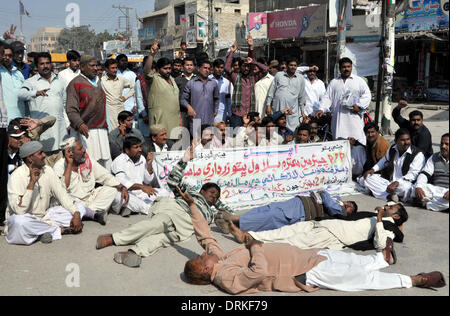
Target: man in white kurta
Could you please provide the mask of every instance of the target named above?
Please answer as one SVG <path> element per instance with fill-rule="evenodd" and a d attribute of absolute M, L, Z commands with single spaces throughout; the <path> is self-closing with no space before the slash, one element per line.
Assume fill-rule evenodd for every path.
<path fill-rule="evenodd" d="M 80 60 L 81 56 L 77 51 L 71 50 L 67 52 L 66 56 L 69 67 L 63 70 L 58 73 L 58 76 L 63 82 L 66 89 L 70 82 L 72 80 L 80 74 Z"/>
<path fill-rule="evenodd" d="M 127 216 L 131 213 L 141 213 L 148 214 L 149 209 L 156 198 L 160 196 L 171 196 L 165 189 L 154 188 L 150 186 L 155 176 L 153 170 L 153 157 L 154 153 L 149 153 L 147 159 L 142 156 L 142 150 L 141 141 L 135 137 L 127 137 L 124 142 L 124 152 L 115 159 L 111 166 L 111 171 L 120 182 L 129 192 L 131 204 L 128 207 L 128 211 L 122 211 L 121 216 Z"/>
<path fill-rule="evenodd" d="M 37 56 L 38 74 L 25 80 L 18 94 L 19 100 L 28 102 L 31 118 L 39 120 L 48 116 L 54 116 L 56 120 L 55 124 L 40 136 L 40 141 L 44 147 L 44 151 L 48 154 L 53 154 L 59 152 L 61 143 L 67 134 L 68 120 L 65 110 L 66 98 L 66 91 L 64 83 L 51 71 L 51 58 L 47 56 Z"/>
<path fill-rule="evenodd" d="M 394 240 L 395 236 L 393 231 L 385 229 L 382 221 L 385 221 L 393 223 L 401 217 L 397 213 L 402 206 L 395 204 L 394 205 L 377 208 L 378 216 L 360 219 L 355 221 L 351 221 L 335 219 L 316 221 L 299 222 L 291 225 L 287 225 L 277 229 L 258 232 L 249 231 L 248 233 L 255 239 L 264 242 L 288 243 L 301 249 L 325 248 L 339 250 L 356 243 L 368 240 L 373 236 L 373 245 L 375 249 L 380 250 L 384 249 L 388 238 Z M 232 234 L 236 236 L 232 229 Z"/>
<path fill-rule="evenodd" d="M 314 116 L 319 109 L 320 109 L 320 105 L 324 96 L 325 96 L 326 92 L 325 84 L 318 78 L 317 78 L 315 69 L 309 69 L 306 71 L 305 82 L 305 88 L 306 100 L 305 107 L 304 111 L 307 116 Z"/>
<path fill-rule="evenodd" d="M 267 94 L 274 79 L 274 76 L 269 73 L 266 74 L 266 75 L 255 84 L 255 107 L 260 116 L 260 118 L 264 118 L 266 114 L 266 110 L 265 103 L 267 95 Z"/>
<path fill-rule="evenodd" d="M 399 129 L 395 135 L 395 144 L 390 147 L 384 157 L 370 170 L 365 173 L 364 176 L 358 179 L 358 183 L 364 187 L 370 190 L 375 198 L 386 200 L 389 199 L 395 200 L 400 197 L 404 201 L 408 201 L 413 191 L 414 184 L 425 163 L 425 156 L 420 150 L 411 144 L 409 131 L 405 129 Z M 381 171 L 383 175 L 374 174 Z"/>
<path fill-rule="evenodd" d="M 343 138 L 345 139 L 352 137 L 359 141 L 361 144 L 366 145 L 366 138 L 363 130 L 364 126 L 364 122 L 363 115 L 365 111 L 369 106 L 371 101 L 371 92 L 365 81 L 359 76 L 352 74 L 352 62 L 349 58 L 344 58 L 339 61 L 341 75 L 331 81 L 323 98 L 319 111 L 317 111 L 317 116 L 321 116 L 325 112 L 330 111 L 332 114 L 332 120 L 331 124 L 333 139 Z"/>
<path fill-rule="evenodd" d="M 14 244 L 30 245 L 44 234 L 50 234 L 53 240 L 61 239 L 62 233 L 80 233 L 82 228 L 81 220 L 83 217 L 94 218 L 94 213 L 73 199 L 60 184 L 52 168 L 46 166 L 44 161 L 46 156 L 40 143 L 33 141 L 23 144 L 18 153 L 25 163 L 14 171 L 8 183 L 8 201 L 7 222 L 5 234 L 7 243 Z M 62 205 L 50 208 L 52 198 L 56 199 Z"/>
<path fill-rule="evenodd" d="M 108 212 L 111 206 L 116 213 L 128 202 L 128 193 L 125 187 L 109 172 L 97 162 L 90 159 L 85 149 L 80 141 L 76 141 L 75 138 L 69 138 L 63 143 L 61 147 L 63 151 L 64 159 L 60 159 L 53 168 L 62 185 L 75 200 L 82 203 L 95 212 L 99 213 L 104 212 Z M 106 224 L 106 221 L 102 221 L 101 224 Z M 96 184 L 101 185 L 96 188 Z"/>

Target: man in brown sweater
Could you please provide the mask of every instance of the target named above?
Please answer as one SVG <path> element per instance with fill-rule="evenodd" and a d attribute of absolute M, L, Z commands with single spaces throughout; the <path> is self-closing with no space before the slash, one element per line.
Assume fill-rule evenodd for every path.
<path fill-rule="evenodd" d="M 367 141 L 366 148 L 366 161 L 363 168 L 363 175 L 367 171 L 371 169 L 380 160 L 385 156 L 390 146 L 390 144 L 384 137 L 380 135 L 379 131 L 379 127 L 375 122 L 370 122 L 364 126 L 364 130 L 366 137 Z"/>
<path fill-rule="evenodd" d="M 273 243 L 267 244 L 254 240 L 250 235 L 246 235 L 245 248 L 239 248 L 225 253 L 211 234 L 210 228 L 198 209 L 189 193 L 184 193 L 178 188 L 180 194 L 190 207 L 193 225 L 198 242 L 206 251 L 201 255 L 186 262 L 184 273 L 188 282 L 192 284 L 213 284 L 231 294 L 255 293 L 261 291 L 274 291 L 295 292 L 304 291 L 311 292 L 322 288 L 346 291 L 377 290 L 417 286 L 418 287 L 442 287 L 446 285 L 442 273 L 436 271 L 409 277 L 404 275 L 389 273 L 384 273 L 377 271 L 394 263 L 392 255 L 393 245 L 391 239 L 383 251 L 370 256 L 361 256 L 346 252 L 334 250 L 321 250 L 317 249 L 303 250 L 287 244 Z"/>
<path fill-rule="evenodd" d="M 80 63 L 81 73 L 70 82 L 67 88 L 67 95 L 66 110 L 70 123 L 70 136 L 76 138 L 81 141 L 91 159 L 95 160 L 108 170 L 110 169 L 111 159 L 108 135 L 108 129 L 106 113 L 106 96 L 103 90 L 101 82 L 97 76 L 97 60 L 91 56 L 86 55 L 81 57 Z"/>

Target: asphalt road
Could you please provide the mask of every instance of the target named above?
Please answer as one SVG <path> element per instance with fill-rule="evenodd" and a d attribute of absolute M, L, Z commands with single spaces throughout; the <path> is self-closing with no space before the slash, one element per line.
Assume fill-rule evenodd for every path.
<path fill-rule="evenodd" d="M 140 268 L 132 269 L 115 263 L 112 258 L 115 252 L 126 250 L 126 247 L 111 247 L 100 250 L 94 249 L 97 235 L 118 231 L 143 219 L 143 214 L 126 218 L 110 215 L 106 227 L 93 222 L 85 222 L 83 233 L 76 236 L 64 236 L 63 240 L 57 241 L 47 245 L 40 243 L 29 246 L 8 245 L 3 237 L 0 238 L 0 295 L 23 295 L 27 296 L 44 295 L 108 295 L 196 296 L 229 295 L 211 286 L 194 286 L 184 283 L 182 273 L 186 261 L 202 252 L 194 238 L 171 247 L 162 249 L 151 257 L 144 259 Z M 395 245 L 399 263 L 382 271 L 409 275 L 437 270 L 442 272 L 448 282 L 449 276 L 449 214 L 432 212 L 413 207 L 407 207 L 410 217 L 404 228 L 405 238 L 404 243 Z M 351 296 L 449 296 L 449 287 L 447 286 L 436 291 L 416 288 L 348 293 L 324 290 L 309 294 L 303 293 L 290 294 L 275 292 L 259 293 L 260 296 L 314 296 L 321 295 L 334 296 L 338 295 Z M 448 130 L 448 110 L 425 111 L 425 122 L 432 132 L 434 147 L 437 151 L 441 135 Z M 343 200 L 356 200 L 360 210 L 373 210 L 376 206 L 383 205 L 383 201 L 365 195 L 345 196 Z M 230 250 L 240 246 L 229 237 L 218 232 L 214 224 L 212 228 L 214 235 L 225 250 Z"/>

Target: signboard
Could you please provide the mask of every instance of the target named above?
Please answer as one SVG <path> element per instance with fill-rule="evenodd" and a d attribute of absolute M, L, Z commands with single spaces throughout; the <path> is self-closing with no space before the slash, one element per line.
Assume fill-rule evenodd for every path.
<path fill-rule="evenodd" d="M 191 29 L 186 32 L 186 42 L 187 48 L 191 49 L 197 47 L 197 30 L 195 29 Z"/>
<path fill-rule="evenodd" d="M 198 22 L 198 37 L 200 38 L 204 38 L 208 37 L 208 26 L 206 22 L 202 21 L 203 22 Z M 214 37 L 219 37 L 219 25 L 218 23 L 214 23 Z"/>
<path fill-rule="evenodd" d="M 381 32 L 379 14 L 371 16 L 372 15 L 362 16 L 353 16 L 353 25 L 346 30 L 346 37 L 353 39 L 353 42 L 379 42 L 381 37 Z"/>
<path fill-rule="evenodd" d="M 140 41 L 142 41 L 151 40 L 155 38 L 155 28 L 153 27 L 149 27 L 147 28 L 139 29 L 138 32 L 138 37 Z"/>
<path fill-rule="evenodd" d="M 254 41 L 254 44 L 257 44 L 259 42 L 267 42 L 267 13 L 249 13 L 248 16 L 248 31 L 252 37 Z"/>
<path fill-rule="evenodd" d="M 351 180 L 352 176 L 351 149 L 348 141 L 335 141 L 330 142 L 296 145 L 288 145 L 268 147 L 237 148 L 204 150 L 192 161 L 186 167 L 183 181 L 197 191 L 207 182 L 216 182 L 221 188 L 221 200 L 233 207 L 246 207 L 266 204 L 272 202 L 285 200 L 299 194 L 307 194 L 311 191 L 322 189 L 334 194 L 348 194 L 355 193 Z M 167 178 L 174 165 L 183 157 L 184 152 L 180 151 L 155 153 L 154 170 L 162 187 L 170 191 L 167 185 Z"/>
<path fill-rule="evenodd" d="M 396 19 L 395 30 L 397 32 L 409 32 L 448 29 L 449 27 L 449 16 L 448 14 L 449 0 L 411 0 L 411 5 L 409 9 L 398 15 Z"/>
<path fill-rule="evenodd" d="M 300 38 L 324 36 L 325 30 L 326 6 L 310 6 L 305 8 L 278 12 L 268 13 L 268 38 L 272 39 L 285 38 Z"/>

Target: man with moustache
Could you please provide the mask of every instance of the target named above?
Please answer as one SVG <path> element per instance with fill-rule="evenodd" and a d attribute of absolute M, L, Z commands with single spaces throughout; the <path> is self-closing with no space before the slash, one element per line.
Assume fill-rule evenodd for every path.
<path fill-rule="evenodd" d="M 133 128 L 133 114 L 128 111 L 123 111 L 118 114 L 118 121 L 119 127 L 118 127 L 109 133 L 109 139 L 111 150 L 111 155 L 113 160 L 123 152 L 123 143 L 126 137 L 132 136 L 140 139 L 143 144 L 145 141 L 144 137 L 139 129 Z"/>
<path fill-rule="evenodd" d="M 415 190 L 415 197 L 421 202 L 423 207 L 433 211 L 441 211 L 449 209 L 449 132 L 441 136 L 440 152 L 433 154 L 427 161 L 421 173 L 417 179 Z"/>
<path fill-rule="evenodd" d="M 215 114 L 217 113 L 219 106 L 219 90 L 216 82 L 209 77 L 211 69 L 211 62 L 204 60 L 199 62 L 197 69 L 197 76 L 195 77 L 187 83 L 180 99 L 180 105 L 186 109 L 187 109 L 188 115 L 190 119 L 189 124 L 191 135 L 193 135 L 194 127 L 194 120 L 200 120 L 198 127 L 199 130 L 202 124 L 206 124 L 213 125 Z"/>
<path fill-rule="evenodd" d="M 395 134 L 395 144 L 391 146 L 384 157 L 374 166 L 368 171 L 364 173 L 363 177 L 359 178 L 359 184 L 370 190 L 375 198 L 398 202 L 400 197 L 404 201 L 408 201 L 414 188 L 414 184 L 423 167 L 425 162 L 425 158 L 422 152 L 418 148 L 411 144 L 410 132 L 406 129 L 398 129 Z M 381 171 L 382 175 L 374 173 Z"/>
<path fill-rule="evenodd" d="M 306 121 L 306 116 L 304 109 L 306 100 L 305 87 L 305 80 L 303 76 L 296 73 L 298 65 L 296 59 L 291 57 L 287 60 L 288 64 L 287 72 L 278 72 L 274 79 L 267 94 L 266 102 L 266 112 L 269 116 L 274 112 L 281 111 L 285 109 L 290 110 L 290 114 L 287 117 L 287 127 L 291 130 L 295 130 L 300 122 L 300 116 Z"/>
<path fill-rule="evenodd" d="M 214 120 L 215 123 L 222 121 L 225 122 L 231 117 L 231 102 L 232 86 L 229 80 L 224 77 L 224 68 L 225 64 L 223 60 L 217 58 L 213 63 L 212 73 L 210 76 L 211 79 L 217 83 L 219 94 L 219 106 L 216 114 Z"/>
<path fill-rule="evenodd" d="M 370 106 L 371 96 L 370 90 L 365 81 L 359 76 L 352 74 L 352 61 L 346 57 L 339 60 L 340 75 L 331 81 L 323 98 L 319 109 L 316 113 L 316 117 L 321 117 L 323 113 L 329 111 L 332 113 L 331 128 L 334 139 L 342 138 L 347 139 L 351 137 L 355 139 L 366 146 L 366 138 L 363 129 L 364 125 L 363 112 Z"/>
<path fill-rule="evenodd" d="M 108 119 L 108 127 L 110 132 L 120 126 L 117 120 L 119 113 L 125 110 L 124 103 L 135 94 L 135 84 L 126 79 L 125 77 L 117 75 L 118 70 L 117 65 L 117 61 L 109 58 L 105 63 L 105 67 L 106 73 L 101 78 L 102 85 L 106 95 L 106 99 Z M 129 91 L 124 95 L 122 95 L 126 88 Z"/>
<path fill-rule="evenodd" d="M 151 48 L 150 55 L 145 64 L 143 69 L 144 75 L 149 79 L 148 90 L 149 88 L 148 99 L 148 108 L 149 126 L 159 124 L 163 125 L 168 135 L 169 139 L 176 140 L 179 138 L 179 132 L 173 129 L 180 127 L 180 114 L 179 89 L 175 81 L 171 75 L 171 63 L 169 59 L 165 58 L 160 58 L 157 62 L 157 66 L 158 72 L 152 71 L 152 66 L 155 54 L 159 51 L 158 41 L 155 41 Z"/>
<path fill-rule="evenodd" d="M 29 78 L 30 76 L 31 68 L 28 64 L 24 62 L 24 55 L 25 47 L 23 43 L 19 41 L 15 41 L 10 44 L 13 52 L 13 66 L 15 66 L 22 74 L 25 80 Z"/>
<path fill-rule="evenodd" d="M 30 245 L 39 239 L 44 243 L 50 243 L 54 240 L 61 239 L 61 235 L 81 233 L 83 226 L 81 220 L 85 217 L 93 219 L 95 213 L 73 199 L 60 184 L 55 173 L 52 168 L 45 165 L 45 155 L 42 144 L 36 141 L 32 141 L 22 145 L 19 151 L 19 156 L 24 160 L 24 164 L 13 173 L 8 184 L 8 202 L 6 241 L 11 244 Z M 50 203 L 53 197 L 62 205 L 50 208 Z"/>
<path fill-rule="evenodd" d="M 175 82 L 177 83 L 179 89 L 180 97 L 181 97 L 184 90 L 185 85 L 193 78 L 195 77 L 194 71 L 195 69 L 195 58 L 193 57 L 188 57 L 183 60 L 183 71 L 180 76 L 179 76 L 175 78 Z M 187 113 L 187 109 L 183 108 L 185 107 L 180 106 L 180 113 L 182 124 L 184 128 L 189 129 L 189 117 Z"/>
<path fill-rule="evenodd" d="M 81 73 L 70 82 L 67 88 L 67 97 L 66 110 L 71 126 L 70 135 L 82 141 L 84 147 L 87 151 L 91 159 L 98 162 L 104 167 L 109 170 L 111 163 L 111 156 L 108 138 L 108 129 L 106 111 L 106 95 L 103 89 L 101 81 L 97 76 L 97 61 L 95 57 L 87 55 L 83 55 L 80 62 Z"/>
<path fill-rule="evenodd" d="M 380 160 L 386 155 L 387 151 L 390 146 L 390 144 L 384 137 L 380 135 L 379 130 L 379 126 L 374 122 L 370 122 L 364 126 L 364 130 L 366 137 L 367 142 L 366 145 L 366 161 L 363 167 L 363 173 L 369 170 Z"/>
<path fill-rule="evenodd" d="M 116 253 L 113 260 L 119 264 L 123 264 L 129 267 L 140 267 L 142 257 L 147 257 L 153 254 L 163 247 L 167 247 L 171 244 L 183 241 L 191 237 L 194 232 L 191 219 L 189 206 L 180 195 L 177 189 L 180 186 L 189 191 L 193 198 L 196 205 L 207 222 L 211 223 L 219 210 L 235 213 L 220 201 L 220 187 L 214 183 L 204 183 L 199 193 L 182 183 L 184 171 L 189 161 L 195 157 L 193 145 L 185 153 L 184 157 L 175 165 L 168 178 L 167 183 L 176 197 L 163 197 L 156 199 L 150 208 L 148 218 L 114 234 L 100 235 L 97 240 L 96 248 L 101 249 L 113 245 L 120 246 L 133 245 L 128 251 Z M 133 167 L 136 160 L 136 167 L 144 168 L 145 164 L 138 161 L 146 160 L 138 154 L 142 151 L 138 140 L 130 141 L 130 149 L 127 153 L 128 166 Z M 131 185 L 129 192 L 136 185 L 129 181 L 126 186 Z M 126 173 L 130 176 L 136 173 Z M 147 166 L 151 168 L 151 162 Z"/>
<path fill-rule="evenodd" d="M 36 61 L 38 69 L 38 74 L 26 80 L 23 84 L 18 96 L 20 100 L 28 102 L 31 118 L 38 120 L 48 116 L 52 116 L 56 118 L 55 124 L 40 136 L 40 141 L 44 148 L 44 152 L 49 156 L 59 153 L 61 143 L 67 134 L 67 128 L 65 107 L 66 99 L 66 90 L 63 82 L 52 72 L 51 57 L 49 53 L 45 52 L 37 54 Z"/>
<path fill-rule="evenodd" d="M 136 105 L 136 101 L 134 95 L 134 86 L 136 81 L 137 75 L 132 71 L 128 67 L 128 58 L 125 54 L 121 54 L 116 57 L 118 71 L 117 69 L 117 76 L 122 77 L 129 81 L 133 86 L 133 94 L 129 98 L 129 93 L 131 89 L 126 87 L 121 92 L 122 96 L 124 96 L 126 100 L 124 102 L 124 109 L 131 112 L 135 114 L 137 110 Z"/>
<path fill-rule="evenodd" d="M 409 115 L 409 121 L 401 116 L 401 110 L 409 105 L 406 100 L 400 100 L 398 104 L 394 109 L 392 113 L 394 120 L 399 126 L 401 128 L 405 128 L 409 130 L 411 134 L 411 143 L 415 146 L 421 149 L 427 159 L 433 154 L 431 133 L 425 125 L 423 125 L 423 116 L 422 112 L 416 110 L 411 112 Z"/>
<path fill-rule="evenodd" d="M 1 83 L 3 91 L 3 100 L 7 110 L 9 120 L 8 124 L 12 120 L 16 118 L 23 117 L 27 114 L 27 109 L 23 101 L 18 99 L 18 94 L 25 80 L 23 75 L 19 69 L 17 69 L 13 62 L 14 55 L 12 47 L 8 45 L 4 45 L 4 55 L 3 62 L 0 62 L 0 76 L 2 79 Z"/>
<path fill-rule="evenodd" d="M 116 212 L 120 211 L 121 207 L 127 204 L 129 198 L 127 189 L 108 171 L 95 161 L 91 161 L 89 156 L 86 151 L 81 142 L 72 137 L 64 141 L 61 147 L 63 151 L 64 159 L 60 159 L 53 168 L 62 185 L 73 199 L 85 205 L 91 210 L 95 212 L 94 219 L 102 225 L 106 224 L 108 210 L 112 207 Z"/>
<path fill-rule="evenodd" d="M 227 58 L 225 66 L 225 71 L 229 74 L 230 78 L 229 78 L 233 85 L 233 91 L 231 99 L 232 114 L 230 124 L 232 128 L 241 127 L 244 125 L 244 119 L 247 117 L 248 113 L 256 111 L 256 101 L 255 86 L 260 77 L 251 72 L 252 65 L 255 65 L 265 73 L 268 69 L 268 67 L 257 62 L 253 58 L 239 59 L 238 64 L 240 68 L 240 72 L 235 72 L 232 67 L 234 55 L 238 48 L 237 41 L 230 48 L 230 53 Z"/>

